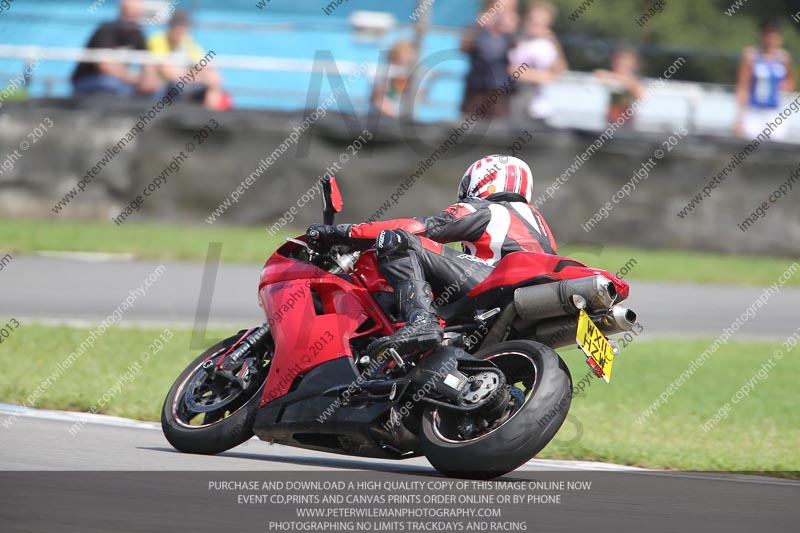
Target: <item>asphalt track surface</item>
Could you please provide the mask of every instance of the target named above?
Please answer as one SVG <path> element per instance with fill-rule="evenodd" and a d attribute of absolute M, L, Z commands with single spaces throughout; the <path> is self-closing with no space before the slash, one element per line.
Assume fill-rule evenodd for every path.
<path fill-rule="evenodd" d="M 3 452 L 0 456 L 0 531 L 271 531 L 269 520 L 298 520 L 293 507 L 282 505 L 241 505 L 235 493 L 212 491 L 210 481 L 249 480 L 422 480 L 443 480 L 423 458 L 397 462 L 355 458 L 305 451 L 252 440 L 227 453 L 212 457 L 180 454 L 168 446 L 157 425 L 93 415 L 74 435 L 68 431 L 82 415 L 41 411 L 17 411 L 0 407 L 0 428 Z M 548 504 L 500 505 L 503 521 L 525 523 L 528 531 L 643 531 L 654 532 L 695 531 L 794 531 L 800 514 L 797 507 L 800 490 L 799 481 L 737 474 L 658 472 L 602 464 L 561 461 L 534 460 L 501 479 L 508 481 L 577 481 L 593 483 L 585 492 L 560 491 L 559 501 Z"/>
<path fill-rule="evenodd" d="M 19 256 L 6 266 L 0 278 L 0 314 L 20 320 L 92 325 L 104 319 L 161 264 L 166 268 L 159 278 L 123 317 L 121 323 L 132 325 L 148 324 L 157 327 L 165 324 L 190 326 L 207 324 L 235 328 L 263 323 L 263 314 L 257 304 L 257 286 L 262 266 L 219 264 L 216 272 L 201 263 L 71 259 L 58 257 Z M 674 336 L 715 338 L 745 312 L 763 292 L 764 286 L 713 286 L 688 284 L 641 282 L 633 280 L 631 284 L 631 294 L 627 304 L 636 311 L 644 328 L 644 336 L 670 337 Z M 739 329 L 737 338 L 785 339 L 797 329 L 796 303 L 800 298 L 800 288 L 782 287 L 757 314 Z M 203 288 L 204 272 L 209 283 Z"/>
<path fill-rule="evenodd" d="M 278 471 L 295 470 L 361 470 L 385 472 L 402 472 L 431 475 L 435 472 L 425 458 L 394 461 L 330 454 L 271 444 L 254 438 L 233 450 L 217 456 L 206 456 L 185 454 L 175 451 L 162 434 L 160 424 L 135 421 L 113 417 L 75 413 L 17 409 L 0 405 L 0 433 L 4 449 L 0 457 L 0 470 L 98 470 L 102 471 L 123 470 L 151 471 L 172 470 Z M 627 471 L 636 469 L 617 465 L 587 462 L 534 460 L 522 469 L 544 471 L 568 471 L 586 469 L 602 471 Z"/>
<path fill-rule="evenodd" d="M 209 492 L 205 485 L 216 476 L 257 475 L 257 479 L 321 475 L 337 478 L 357 475 L 380 479 L 441 479 L 423 457 L 397 462 L 325 454 L 252 441 L 217 457 L 195 456 L 175 452 L 165 440 L 158 425 L 97 416 L 19 410 L 0 405 L 0 531 L 268 531 L 266 516 L 283 516 L 284 508 L 243 506 Z M 794 531 L 799 518 L 800 482 L 736 474 L 654 472 L 604 464 L 534 459 L 506 478 L 511 479 L 553 479 L 594 480 L 598 488 L 557 505 L 532 508 L 514 505 L 504 511 L 504 518 L 526 521 L 527 530 L 546 531 Z M 28 323 L 37 321 L 92 326 L 110 315 L 162 263 L 79 258 L 19 256 L 5 268 L 0 279 L 0 313 Z M 167 262 L 164 273 L 124 315 L 122 325 L 191 325 L 205 322 L 202 302 L 210 301 L 208 324 L 235 328 L 259 323 L 264 320 L 255 300 L 259 265 L 219 265 L 212 289 L 203 288 L 204 264 Z M 716 336 L 742 314 L 764 290 L 759 287 L 723 287 L 633 282 L 629 305 L 638 312 L 647 336 Z M 737 335 L 742 338 L 782 339 L 795 331 L 799 289 L 782 288 Z M 73 436 L 68 430 L 79 420 L 87 420 Z"/>

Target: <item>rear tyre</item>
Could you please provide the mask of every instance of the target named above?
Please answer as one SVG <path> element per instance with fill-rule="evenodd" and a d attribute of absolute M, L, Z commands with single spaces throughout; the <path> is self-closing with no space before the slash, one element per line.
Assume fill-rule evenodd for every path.
<path fill-rule="evenodd" d="M 571 402 L 571 376 L 564 362 L 552 348 L 533 341 L 509 341 L 492 346 L 475 354 L 474 358 L 490 360 L 504 372 L 511 399 L 508 410 L 486 429 L 475 433 L 469 433 L 470 421 L 454 411 L 432 406 L 424 411 L 420 436 L 421 448 L 429 462 L 440 472 L 450 477 L 484 479 L 498 477 L 514 470 L 532 458 L 547 445 L 559 430 L 567 415 Z"/>
<path fill-rule="evenodd" d="M 172 386 L 166 397 L 162 410 L 161 420 L 163 433 L 172 446 L 180 452 L 199 454 L 217 454 L 242 444 L 253 436 L 253 426 L 267 374 L 267 367 L 272 355 L 272 342 L 269 338 L 254 347 L 233 369 L 234 374 L 248 376 L 247 385 L 243 388 L 219 377 L 211 378 L 203 367 L 207 359 L 216 363 L 241 337 L 241 332 L 216 344 L 195 359 L 183 372 Z"/>

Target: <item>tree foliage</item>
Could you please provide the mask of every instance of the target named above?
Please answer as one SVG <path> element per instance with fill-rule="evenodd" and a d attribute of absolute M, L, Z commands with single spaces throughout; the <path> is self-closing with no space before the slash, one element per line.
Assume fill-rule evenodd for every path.
<path fill-rule="evenodd" d="M 758 44 L 759 23 L 767 17 L 781 22 L 784 36 L 784 47 L 792 53 L 796 63 L 800 54 L 800 23 L 793 20 L 792 15 L 800 19 L 800 0 L 741 0 L 737 11 L 729 16 L 725 11 L 736 7 L 736 0 L 596 0 L 587 6 L 592 0 L 553 0 L 559 10 L 555 30 L 564 46 L 571 68 L 578 70 L 589 70 L 607 65 L 610 54 L 618 45 L 628 45 L 638 49 L 643 58 L 643 73 L 650 76 L 657 76 L 680 55 L 688 61 L 676 77 L 680 79 L 718 83 L 733 83 L 738 61 L 743 48 Z M 663 9 L 641 25 L 636 22 L 658 3 L 663 4 Z M 583 4 L 586 10 L 575 18 L 576 10 Z M 522 3 L 522 8 L 532 0 Z"/>

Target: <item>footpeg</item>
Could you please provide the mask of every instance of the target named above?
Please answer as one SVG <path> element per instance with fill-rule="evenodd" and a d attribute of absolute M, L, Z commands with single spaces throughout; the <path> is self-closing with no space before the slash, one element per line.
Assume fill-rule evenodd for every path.
<path fill-rule="evenodd" d="M 400 369 L 404 368 L 406 363 L 400 355 L 394 348 L 391 347 L 381 353 L 387 353 L 395 362 Z"/>

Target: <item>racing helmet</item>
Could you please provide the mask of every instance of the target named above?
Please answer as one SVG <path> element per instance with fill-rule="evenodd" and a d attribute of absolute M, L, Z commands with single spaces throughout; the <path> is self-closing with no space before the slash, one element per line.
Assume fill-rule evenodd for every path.
<path fill-rule="evenodd" d="M 503 155 L 490 155 L 476 161 L 467 169 L 460 183 L 458 193 L 458 200 L 462 201 L 468 198 L 485 198 L 497 193 L 506 192 L 519 194 L 530 204 L 533 193 L 533 177 L 529 166 L 519 158 Z"/>

